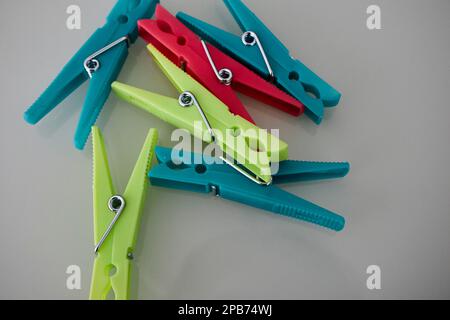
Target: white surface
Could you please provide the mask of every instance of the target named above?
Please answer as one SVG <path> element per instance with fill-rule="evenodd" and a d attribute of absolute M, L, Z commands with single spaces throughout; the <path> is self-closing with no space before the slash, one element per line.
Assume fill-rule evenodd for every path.
<path fill-rule="evenodd" d="M 369 31 L 366 27 L 366 9 L 372 2 L 359 0 L 337 1 L 247 0 L 246 2 L 291 49 L 293 53 L 344 94 L 339 108 L 327 112 L 323 125 L 317 127 L 305 117 L 299 120 L 243 97 L 253 116 L 262 127 L 281 128 L 281 136 L 290 146 L 291 159 L 334 161 L 349 160 L 353 166 L 350 175 L 343 180 L 289 185 L 286 190 L 344 215 L 347 220 L 346 230 L 338 234 L 213 197 L 151 187 L 141 228 L 133 275 L 133 297 L 142 299 L 205 298 L 450 298 L 450 212 L 449 128 L 450 110 L 448 103 L 449 77 L 449 1 L 376 1 L 382 7 L 383 31 Z M 114 1 L 17 0 L 0 2 L 2 93 L 0 146 L 2 150 L 0 171 L 3 209 L 0 220 L 0 298 L 85 299 L 88 295 L 93 256 L 91 146 L 81 153 L 72 148 L 72 139 L 87 86 L 83 86 L 36 127 L 25 125 L 22 115 L 95 28 L 101 26 Z M 115 182 L 120 191 L 125 187 L 148 129 L 153 126 L 160 130 L 160 145 L 170 146 L 171 127 L 111 96 L 98 123 L 103 130 Z M 144 89 L 175 96 L 176 92 L 147 54 L 143 41 L 139 40 L 133 49 L 118 80 Z M 240 31 L 221 1 L 191 1 L 169 0 L 162 3 L 173 13 L 182 10 L 231 31 Z M 82 7 L 82 31 L 68 31 L 65 27 L 66 9 L 72 2 Z M 382 291 L 369 291 L 366 287 L 366 267 L 374 263 L 382 268 Z M 82 291 L 66 290 L 66 268 L 74 263 L 82 268 Z"/>

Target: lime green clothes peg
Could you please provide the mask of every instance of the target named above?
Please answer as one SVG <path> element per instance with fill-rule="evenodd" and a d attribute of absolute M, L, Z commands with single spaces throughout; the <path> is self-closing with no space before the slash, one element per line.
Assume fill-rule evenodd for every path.
<path fill-rule="evenodd" d="M 166 75 L 181 94 L 179 98 L 168 97 L 136 88 L 117 82 L 112 83 L 113 91 L 122 99 L 156 116 L 178 128 L 185 129 L 197 138 L 208 143 L 214 142 L 231 158 L 245 168 L 244 172 L 248 172 L 263 184 L 269 184 L 272 178 L 271 163 L 287 160 L 288 156 L 288 145 L 266 131 L 261 129 L 238 115 L 233 115 L 225 104 L 185 72 L 174 64 L 153 46 L 149 44 L 148 49 L 154 59 Z"/>
<path fill-rule="evenodd" d="M 94 156 L 94 181 L 93 185 L 94 203 L 94 235 L 96 247 L 96 255 L 92 277 L 90 296 L 90 300 L 105 300 L 112 291 L 116 300 L 129 300 L 129 286 L 132 260 L 140 222 L 140 217 L 144 207 L 148 185 L 147 175 L 149 171 L 159 133 L 154 129 L 150 130 L 129 182 L 123 195 L 118 195 L 113 185 L 103 139 L 100 130 L 96 127 L 92 127 L 92 133 Z"/>

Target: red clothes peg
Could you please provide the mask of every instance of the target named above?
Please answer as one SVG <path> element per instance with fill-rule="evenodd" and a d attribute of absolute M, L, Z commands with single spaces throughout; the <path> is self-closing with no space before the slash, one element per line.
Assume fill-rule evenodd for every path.
<path fill-rule="evenodd" d="M 138 21 L 139 34 L 145 41 L 152 44 L 174 63 L 179 66 L 211 91 L 217 97 L 227 105 L 232 113 L 240 116 L 253 123 L 254 121 L 243 104 L 238 97 L 235 90 L 262 102 L 277 108 L 294 116 L 299 116 L 304 113 L 304 105 L 294 98 L 232 58 L 225 54 L 215 47 L 204 42 L 195 34 L 162 6 L 158 4 L 153 20 L 142 20 Z"/>

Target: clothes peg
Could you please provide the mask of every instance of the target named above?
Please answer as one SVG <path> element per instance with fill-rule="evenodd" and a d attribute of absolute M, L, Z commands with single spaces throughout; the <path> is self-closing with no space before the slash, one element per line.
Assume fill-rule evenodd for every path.
<path fill-rule="evenodd" d="M 144 206 L 148 184 L 147 174 L 150 168 L 155 146 L 159 135 L 155 129 L 150 130 L 123 197 L 117 194 L 113 185 L 103 139 L 100 131 L 97 127 L 93 127 L 92 132 L 94 155 L 94 181 L 93 185 L 94 195 L 94 234 L 96 246 L 95 251 L 96 255 L 92 277 L 90 297 L 91 300 L 105 300 L 112 289 L 116 300 L 129 300 L 129 283 L 133 257 L 141 216 Z"/>
<path fill-rule="evenodd" d="M 112 83 L 113 91 L 122 99 L 156 116 L 178 128 L 185 129 L 199 139 L 211 144 L 215 143 L 228 157 L 222 157 L 228 164 L 254 182 L 260 184 L 269 184 L 272 176 L 270 163 L 288 159 L 288 145 L 276 137 L 261 129 L 239 116 L 231 114 L 226 105 L 199 83 L 174 64 L 153 46 L 149 44 L 148 49 L 154 59 L 180 93 L 179 98 L 166 97 L 117 82 Z M 234 164 L 235 160 L 242 165 Z"/>
<path fill-rule="evenodd" d="M 159 0 L 119 0 L 107 18 L 106 24 L 95 32 L 71 59 L 41 96 L 37 100 L 24 114 L 24 119 L 31 124 L 36 124 L 76 90 L 82 84 L 90 78 L 90 84 L 75 135 L 74 142 L 76 148 L 83 149 L 90 133 L 91 128 L 95 123 L 111 91 L 111 84 L 117 77 L 128 55 L 128 47 L 135 42 L 138 36 L 137 20 L 151 17 Z"/>
<path fill-rule="evenodd" d="M 188 15 L 184 13 L 178 13 L 177 17 L 188 27 L 204 39 L 246 65 L 253 70 L 266 78 L 274 82 L 281 88 L 303 103 L 305 107 L 305 112 L 317 125 L 322 121 L 324 114 L 324 107 L 332 107 L 338 104 L 341 96 L 339 92 L 328 84 L 301 62 L 292 58 L 288 50 L 283 44 L 263 23 L 258 17 L 245 6 L 241 0 L 223 0 L 244 33 L 240 36 L 236 36 Z"/>
<path fill-rule="evenodd" d="M 289 217 L 302 220 L 337 231 L 343 230 L 346 220 L 341 216 L 280 189 L 277 184 L 336 178 L 344 177 L 349 171 L 349 163 L 330 163 L 295 161 L 286 160 L 279 163 L 279 172 L 273 176 L 273 183 L 269 186 L 262 186 L 252 183 L 216 159 L 180 150 L 157 147 L 155 152 L 159 163 L 150 171 L 149 176 L 152 185 L 168 188 L 203 193 L 212 193 L 220 197 Z"/>
<path fill-rule="evenodd" d="M 198 81 L 229 107 L 230 112 L 240 116 L 254 124 L 254 120 L 238 97 L 235 90 L 288 113 L 294 116 L 300 116 L 304 111 L 304 106 L 298 101 L 238 62 L 202 40 L 161 5 L 157 5 L 155 12 L 155 18 L 151 20 L 142 20 L 138 22 L 140 36 L 147 42 L 152 44 L 175 64 L 182 68 Z"/>

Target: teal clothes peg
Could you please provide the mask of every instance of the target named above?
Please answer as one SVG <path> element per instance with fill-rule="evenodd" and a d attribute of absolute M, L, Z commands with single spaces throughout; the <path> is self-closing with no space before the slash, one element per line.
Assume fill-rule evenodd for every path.
<path fill-rule="evenodd" d="M 296 182 L 338 178 L 344 177 L 350 170 L 350 163 L 336 163 L 293 161 L 286 160 L 279 163 L 279 172 L 273 176 L 273 183 L 269 186 L 263 186 L 255 184 L 225 164 L 217 163 L 216 159 L 205 157 L 199 154 L 157 147 L 155 151 L 159 164 L 153 167 L 149 175 L 152 185 L 168 188 L 201 193 L 212 193 L 222 198 L 234 201 L 288 217 L 301 220 L 340 232 L 345 227 L 345 220 L 342 216 L 314 204 L 297 196 L 287 192 L 278 187 L 279 184 Z"/>
<path fill-rule="evenodd" d="M 128 47 L 135 42 L 138 36 L 137 20 L 151 17 L 159 0 L 119 0 L 108 16 L 106 24 L 95 32 L 69 61 L 51 84 L 24 114 L 25 121 L 33 125 L 40 121 L 86 81 L 90 79 L 89 87 L 74 139 L 74 144 L 77 149 L 83 149 L 90 134 L 91 128 L 95 123 L 111 91 L 111 85 L 117 78 L 123 66 L 128 55 Z"/>
<path fill-rule="evenodd" d="M 231 56 L 262 76 L 271 81 L 305 105 L 305 112 L 317 125 L 323 120 L 325 107 L 333 107 L 338 105 L 341 97 L 340 93 L 311 70 L 299 60 L 292 58 L 287 48 L 241 0 L 223 0 L 243 32 L 242 36 L 237 36 L 202 21 L 182 12 L 178 13 L 177 17 L 188 27 L 202 38 Z"/>

